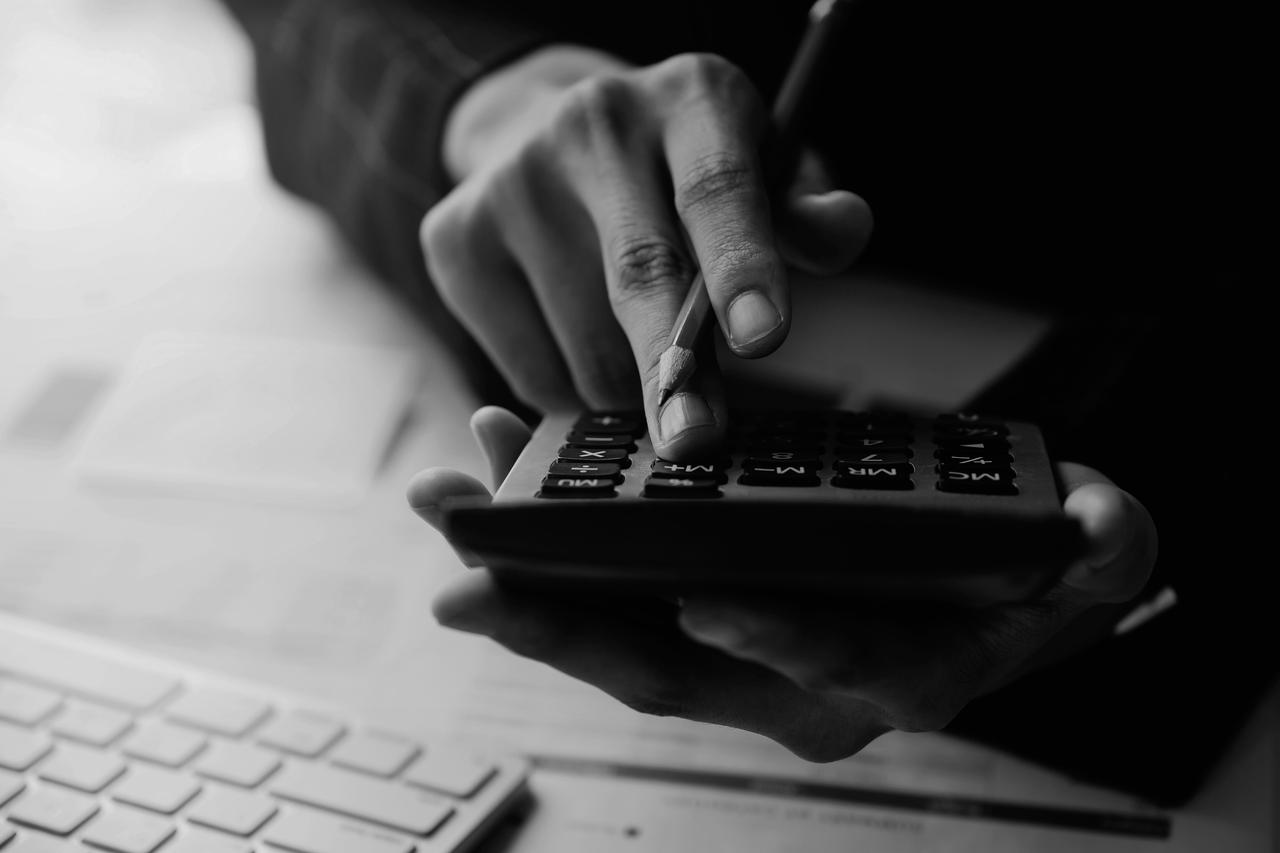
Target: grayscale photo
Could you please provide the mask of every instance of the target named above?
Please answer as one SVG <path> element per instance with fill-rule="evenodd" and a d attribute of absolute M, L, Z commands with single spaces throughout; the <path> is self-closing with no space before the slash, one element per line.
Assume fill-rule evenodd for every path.
<path fill-rule="evenodd" d="M 1270 541 L 1270 325 L 1263 225 L 1272 218 L 1270 31 L 1258 4 L 1048 4 L 870 0 L 649 0 L 3 0 L 0 4 L 0 853 L 1276 853 L 1280 848 L 1280 645 Z"/>

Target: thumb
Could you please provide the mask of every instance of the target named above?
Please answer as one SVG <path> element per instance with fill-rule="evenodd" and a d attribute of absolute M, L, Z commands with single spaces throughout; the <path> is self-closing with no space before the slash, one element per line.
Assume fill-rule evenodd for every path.
<path fill-rule="evenodd" d="M 495 490 L 501 485 L 531 437 L 531 430 L 518 416 L 506 409 L 495 406 L 486 406 L 477 410 L 473 415 L 470 423 L 473 435 L 489 463 L 492 483 Z"/>
<path fill-rule="evenodd" d="M 1102 474 L 1084 466 L 1065 463 L 1059 467 L 1068 491 L 1063 510 L 1080 522 L 1089 544 L 1086 556 L 1069 569 L 1063 580 L 1063 584 L 1082 593 L 1095 602 L 1124 602 L 1138 594 L 1145 585 L 1154 566 L 1158 549 L 1158 537 L 1154 522 L 1148 512 L 1136 498 L 1113 484 Z"/>

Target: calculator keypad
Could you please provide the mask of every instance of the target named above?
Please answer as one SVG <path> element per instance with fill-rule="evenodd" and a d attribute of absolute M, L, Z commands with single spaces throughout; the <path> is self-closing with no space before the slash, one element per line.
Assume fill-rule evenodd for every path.
<path fill-rule="evenodd" d="M 751 487 L 900 491 L 920 488 L 924 479 L 943 492 L 1004 496 L 1018 495 L 1017 474 L 1008 426 L 998 417 L 949 413 L 927 420 L 896 412 L 752 412 L 733 415 L 728 433 L 726 458 L 683 463 L 657 459 L 644 471 L 627 472 L 644 432 L 644 417 L 635 413 L 585 413 L 574 422 L 541 481 L 538 498 L 613 498 L 627 478 L 643 476 L 642 498 L 720 498 L 727 483 Z"/>

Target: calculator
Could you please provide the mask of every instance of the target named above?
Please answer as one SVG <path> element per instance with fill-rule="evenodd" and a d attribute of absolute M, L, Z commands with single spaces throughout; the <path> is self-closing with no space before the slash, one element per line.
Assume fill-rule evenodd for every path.
<path fill-rule="evenodd" d="M 867 598 L 979 606 L 1027 600 L 1042 594 L 1085 549 L 1081 525 L 1064 513 L 1059 483 L 1042 432 L 1035 424 L 964 411 L 924 414 L 901 411 L 758 411 L 731 412 L 724 448 L 715 458 L 675 462 L 656 457 L 640 412 L 585 412 L 546 416 L 490 503 L 463 499 L 444 507 L 443 531 L 455 545 L 476 554 L 500 581 L 522 585 L 592 587 L 608 591 L 646 590 L 676 594 L 706 590 L 843 594 Z"/>

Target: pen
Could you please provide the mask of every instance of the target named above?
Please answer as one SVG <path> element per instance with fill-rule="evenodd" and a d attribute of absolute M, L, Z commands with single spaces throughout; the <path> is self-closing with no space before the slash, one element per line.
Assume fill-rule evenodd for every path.
<path fill-rule="evenodd" d="M 767 186 L 772 197 L 793 174 L 800 156 L 799 140 L 803 119 L 811 104 L 815 88 L 812 84 L 838 40 L 836 35 L 857 0 L 819 0 L 810 9 L 807 29 L 773 105 L 771 118 L 772 132 L 765 168 Z M 695 347 L 712 313 L 709 295 L 700 270 L 691 283 L 675 322 L 668 347 L 659 358 L 659 409 L 696 369 Z"/>

